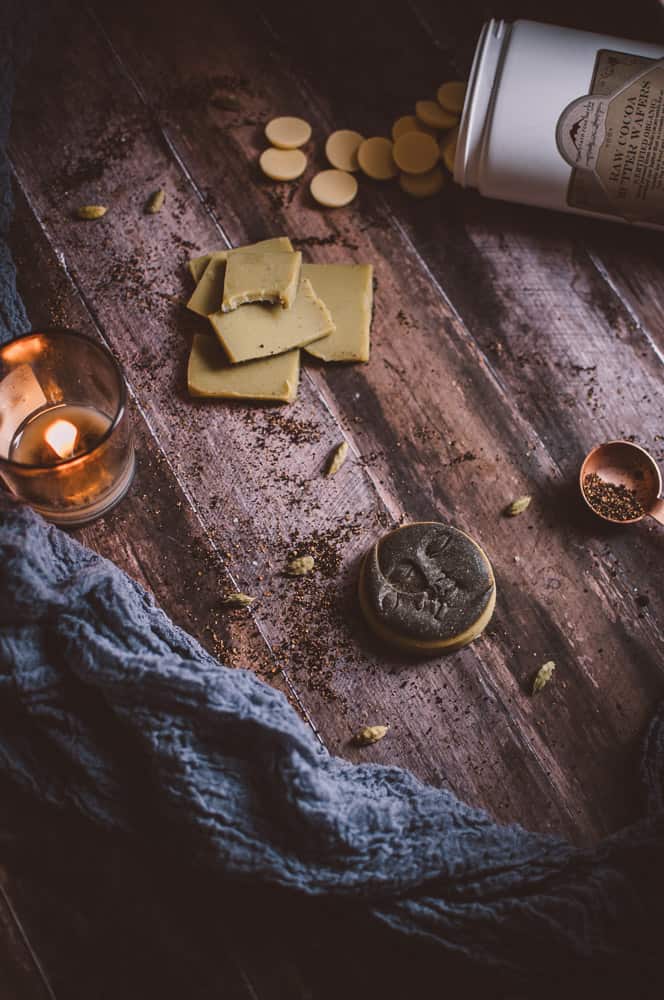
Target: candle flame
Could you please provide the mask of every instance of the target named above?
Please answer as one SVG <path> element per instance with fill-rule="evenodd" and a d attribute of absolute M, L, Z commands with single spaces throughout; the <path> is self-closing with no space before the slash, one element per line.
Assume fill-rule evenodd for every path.
<path fill-rule="evenodd" d="M 70 458 L 73 454 L 78 437 L 78 430 L 76 426 L 68 420 L 62 419 L 56 419 L 48 428 L 45 433 L 45 441 L 56 454 L 59 458 L 64 459 Z"/>

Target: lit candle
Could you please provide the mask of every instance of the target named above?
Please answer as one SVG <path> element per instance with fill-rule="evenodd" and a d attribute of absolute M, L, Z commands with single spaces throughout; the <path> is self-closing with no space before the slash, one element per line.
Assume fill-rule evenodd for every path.
<path fill-rule="evenodd" d="M 56 465 L 89 451 L 101 440 L 111 425 L 110 418 L 94 408 L 80 405 L 62 404 L 39 410 L 20 425 L 14 436 L 9 449 L 9 459 L 29 465 Z"/>
<path fill-rule="evenodd" d="M 110 509 L 127 491 L 134 473 L 133 441 L 126 410 L 126 388 L 119 369 L 111 355 L 98 343 L 71 331 L 53 330 L 19 338 L 0 348 L 0 475 L 10 490 L 57 524 L 79 524 L 91 520 Z"/>
<path fill-rule="evenodd" d="M 46 431 L 44 436 L 46 442 L 60 459 L 68 459 L 73 456 L 79 434 L 77 427 L 67 419 L 56 419 Z"/>

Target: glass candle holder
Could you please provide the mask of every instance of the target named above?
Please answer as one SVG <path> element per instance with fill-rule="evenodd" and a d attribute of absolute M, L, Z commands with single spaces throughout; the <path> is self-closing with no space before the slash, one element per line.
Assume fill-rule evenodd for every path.
<path fill-rule="evenodd" d="M 11 492 L 54 523 L 73 526 L 86 523 L 104 514 L 124 496 L 132 481 L 135 464 L 133 440 L 127 409 L 127 390 L 120 368 L 110 353 L 99 343 L 73 330 L 49 329 L 42 332 L 30 332 L 0 347 L 0 475 Z"/>

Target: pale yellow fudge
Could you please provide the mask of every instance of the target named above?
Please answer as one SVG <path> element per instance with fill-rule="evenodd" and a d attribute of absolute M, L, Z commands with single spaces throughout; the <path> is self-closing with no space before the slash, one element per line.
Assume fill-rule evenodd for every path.
<path fill-rule="evenodd" d="M 263 173 L 271 179 L 280 182 L 285 182 L 294 180 L 301 176 L 306 169 L 308 160 L 305 154 L 299 149 L 279 149 L 270 147 L 263 152 L 259 159 L 259 166 Z"/>
<path fill-rule="evenodd" d="M 195 334 L 188 364 L 188 391 L 192 396 L 279 402 L 291 402 L 295 399 L 299 382 L 300 350 L 293 350 L 277 356 L 234 365 L 229 363 L 215 337 L 208 334 Z"/>
<path fill-rule="evenodd" d="M 225 265 L 230 254 L 241 254 L 267 250 L 287 252 L 294 250 L 288 237 L 277 237 L 234 249 L 218 251 L 193 258 L 189 261 L 189 270 L 198 284 L 186 307 L 201 315 L 206 316 L 219 309 L 222 302 Z M 207 273 L 211 264 L 216 265 Z"/>
<path fill-rule="evenodd" d="M 298 117 L 282 116 L 271 120 L 265 127 L 265 135 L 271 145 L 284 150 L 293 150 L 305 144 L 311 138 L 312 130 L 308 122 Z"/>
<path fill-rule="evenodd" d="M 454 114 L 460 114 L 463 109 L 466 90 L 466 86 L 465 82 L 459 81 L 449 81 L 444 83 L 438 88 L 437 95 L 438 102 L 445 110 Z"/>
<path fill-rule="evenodd" d="M 325 303 L 331 314 L 336 330 L 328 337 L 306 347 L 308 353 L 324 361 L 368 361 L 370 352 L 370 332 L 373 296 L 373 266 L 368 264 L 303 264 L 302 269 L 303 280 L 309 279 L 315 291 Z"/>
<path fill-rule="evenodd" d="M 188 269 L 195 282 L 197 285 L 213 255 L 213 253 L 208 253 L 192 258 L 188 262 Z M 219 251 L 217 252 L 227 254 L 227 251 Z"/>
<path fill-rule="evenodd" d="M 400 175 L 399 182 L 403 191 L 415 198 L 424 198 L 432 196 L 440 192 L 444 186 L 445 178 L 442 169 L 437 166 L 426 173 L 416 174 L 403 173 Z"/>
<path fill-rule="evenodd" d="M 224 255 L 223 259 L 225 260 L 228 252 L 226 249 L 225 251 L 217 251 L 212 253 L 208 253 L 192 258 L 188 262 L 188 268 L 196 284 L 199 282 L 210 260 L 217 254 Z"/>
<path fill-rule="evenodd" d="M 299 283 L 302 258 L 301 252 L 268 252 L 229 254 L 226 265 L 221 312 L 229 312 L 246 303 L 263 302 L 278 304 L 283 308 L 290 308 L 296 296 Z"/>
<path fill-rule="evenodd" d="M 458 126 L 448 132 L 445 137 L 441 140 L 440 147 L 441 158 L 449 171 L 453 176 L 455 162 L 458 138 L 459 131 Z"/>
<path fill-rule="evenodd" d="M 223 257 L 213 254 L 187 304 L 187 308 L 201 316 L 207 317 L 210 313 L 220 309 L 223 294 L 223 286 L 226 267 L 227 253 Z"/>
<path fill-rule="evenodd" d="M 362 171 L 374 180 L 385 180 L 395 177 L 399 171 L 394 162 L 392 152 L 393 144 L 389 139 L 382 137 L 371 137 L 360 144 L 357 150 L 358 163 Z"/>
<path fill-rule="evenodd" d="M 320 171 L 312 179 L 310 185 L 310 191 L 313 198 L 320 204 L 326 207 L 342 207 L 350 203 L 357 196 L 358 186 L 357 180 L 348 172 L 336 169 Z"/>
<path fill-rule="evenodd" d="M 426 125 L 435 129 L 447 129 L 455 126 L 458 122 L 458 115 L 444 109 L 437 101 L 426 100 L 416 101 L 415 110 L 417 118 Z"/>
<path fill-rule="evenodd" d="M 296 298 L 291 308 L 253 303 L 228 313 L 216 312 L 208 316 L 213 328 L 230 361 L 234 363 L 280 354 L 296 347 L 300 347 L 332 334 L 335 328 L 330 312 L 314 291 L 308 278 L 302 278 Z"/>

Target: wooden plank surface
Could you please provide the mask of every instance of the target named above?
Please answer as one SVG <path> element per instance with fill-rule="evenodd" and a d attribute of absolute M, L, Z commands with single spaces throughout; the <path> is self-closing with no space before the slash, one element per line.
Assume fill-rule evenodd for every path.
<path fill-rule="evenodd" d="M 663 534 L 645 525 L 618 532 L 599 527 L 582 508 L 574 485 L 584 451 L 602 439 L 631 435 L 663 458 L 661 255 L 657 236 L 482 200 L 450 186 L 436 203 L 410 203 L 397 188 L 361 180 L 360 197 L 349 209 L 323 213 L 311 200 L 306 186 L 330 130 L 344 127 L 379 135 L 445 78 L 465 72 L 483 12 L 470 5 L 453 20 L 447 7 L 424 0 L 409 6 L 356 9 L 350 34 L 332 22 L 323 33 L 300 0 L 275 14 L 269 6 L 233 9 L 204 0 L 182 20 L 144 4 L 100 4 L 76 19 L 63 5 L 34 54 L 31 83 L 18 90 L 11 153 L 20 195 L 14 242 L 24 295 L 35 324 L 63 323 L 104 338 L 124 366 L 135 402 L 140 470 L 130 496 L 116 511 L 79 535 L 150 588 L 167 612 L 225 662 L 252 667 L 287 692 L 334 753 L 405 765 L 424 779 L 446 785 L 499 818 L 589 841 L 639 815 L 640 804 L 633 780 L 638 738 L 662 688 Z M 191 253 L 287 233 L 311 260 L 372 261 L 377 275 L 372 358 L 368 366 L 306 366 L 297 403 L 280 410 L 192 401 L 186 396 L 184 372 L 191 333 L 206 326 L 181 307 L 191 289 L 183 265 Z M 414 664 L 371 641 L 358 616 L 354 594 L 358 560 L 372 539 L 394 523 L 417 519 L 449 519 L 478 538 L 493 559 L 500 591 L 497 613 L 484 638 L 452 657 Z M 299 185 L 273 185 L 256 168 L 265 120 L 282 113 L 301 114 L 313 124 L 312 167 Z M 315 976 L 271 955 L 249 973 L 245 955 L 234 988 L 269 996 L 271 980 L 296 995 L 316 995 Z M 365 722 L 390 722 L 390 737 L 367 751 L 352 750 L 348 738 Z M 314 577 L 295 582 L 282 576 L 287 558 L 312 550 L 320 568 Z M 557 661 L 556 681 L 537 702 L 527 694 L 536 668 L 548 658 Z M 260 596 L 252 613 L 222 610 L 220 596 L 230 585 Z M 352 456 L 333 481 L 322 476 L 328 453 L 345 436 Z M 36 886 L 15 879 L 40 941 L 49 937 L 34 905 Z M 528 515 L 509 521 L 500 516 L 504 504 L 525 491 L 535 496 Z M 102 223 L 75 222 L 75 207 L 94 200 L 111 206 Z M 141 212 L 148 193 L 161 185 L 167 192 L 166 208 L 155 218 Z M 50 954 L 65 989 L 66 967 Z"/>
<path fill-rule="evenodd" d="M 399 688 L 384 667 L 377 678 L 345 661 L 337 672 L 335 695 L 351 689 L 358 705 L 378 704 L 391 721 L 400 713 L 399 731 L 375 756 L 405 761 L 425 777 L 444 780 L 500 815 L 559 829 L 606 828 L 619 823 L 636 804 L 615 797 L 614 773 L 632 765 L 629 750 L 661 681 L 656 660 L 662 641 L 650 615 L 640 619 L 630 572 L 656 557 L 643 535 L 608 541 L 566 491 L 586 448 L 619 425 L 622 433 L 633 433 L 638 414 L 633 393 L 613 396 L 611 390 L 636 355 L 627 316 L 581 248 L 574 249 L 572 221 L 466 198 L 462 207 L 451 190 L 439 215 L 365 182 L 358 207 L 327 215 L 312 207 L 304 183 L 287 196 L 256 178 L 256 157 L 262 141 L 258 122 L 287 109 L 315 120 L 321 137 L 333 126 L 384 132 L 389 122 L 365 53 L 370 42 L 407 60 L 410 102 L 436 74 L 437 51 L 415 19 L 358 17 L 343 52 L 349 78 L 368 98 L 358 111 L 349 86 L 337 86 L 334 31 L 321 36 L 296 4 L 278 22 L 213 14 L 226 41 L 223 80 L 242 100 L 242 111 L 228 115 L 211 103 L 220 86 L 218 51 L 206 28 L 213 13 L 202 4 L 183 38 L 167 19 L 155 25 L 138 11 L 106 18 L 116 60 L 211 204 L 218 205 L 225 233 L 237 244 L 262 234 L 267 215 L 292 235 L 299 234 L 318 259 L 371 259 L 377 264 L 378 288 L 372 363 L 365 369 L 312 369 L 311 380 L 355 441 L 389 510 L 407 518 L 448 516 L 480 538 L 496 562 L 502 599 L 492 638 L 448 661 L 402 670 L 394 660 Z M 535 665 L 552 656 L 563 666 L 559 676 L 570 692 L 534 707 L 523 695 Z M 538 504 L 528 524 L 500 520 L 502 503 L 525 490 L 536 491 Z M 654 390 L 657 358 L 637 356 L 633 385 Z M 608 399 L 604 417 L 589 392 L 596 360 L 602 359 Z M 596 307 L 604 295 L 623 329 L 625 345 L 608 333 Z M 330 725 L 313 701 L 311 709 L 329 743 Z M 586 731 L 586 756 L 579 762 L 578 733 Z M 607 627 L 612 616 L 629 623 L 629 629 Z M 261 60 L 248 61 L 252 45 L 261 52 Z M 635 662 L 635 645 L 647 653 Z M 570 303 L 570 286 L 580 290 Z"/>
<path fill-rule="evenodd" d="M 13 1000 L 53 1000 L 53 994 L 36 955 L 16 912 L 7 890 L 7 873 L 0 865 L 0 996 Z"/>
<path fill-rule="evenodd" d="M 3 885 L 45 968 L 58 997 L 116 996 L 145 997 L 153 988 L 166 997 L 190 988 L 203 991 L 215 984 L 231 998 L 255 997 L 251 983 L 253 976 L 284 975 L 293 968 L 291 958 L 256 949 L 247 957 L 218 946 L 206 964 L 189 917 L 179 917 L 169 898 L 158 897 L 156 877 L 148 875 L 146 862 L 103 842 L 81 852 L 82 835 L 63 825 L 58 844 L 17 856 L 13 844 L 0 854 L 6 862 Z M 253 662 L 266 679 L 290 694 L 249 617 L 221 612 L 219 598 L 225 572 L 144 421 L 133 411 L 140 460 L 134 485 L 124 503 L 104 518 L 75 533 L 83 542 L 110 558 L 150 590 L 175 621 L 199 639 L 228 664 Z M 91 316 L 19 191 L 11 243 L 19 272 L 19 287 L 34 328 L 56 325 L 70 326 L 94 337 L 99 333 Z M 45 995 L 41 972 L 30 965 L 21 934 L 1 935 L 9 955 L 0 957 L 0 975 L 9 976 L 19 969 L 26 975 L 25 997 Z M 155 936 L 150 928 L 158 917 L 162 923 L 162 940 L 170 938 L 168 962 L 155 949 Z M 17 825 L 22 829 L 53 828 L 50 819 L 38 815 Z M 3 790 L 3 819 L 24 807 Z M 9 926 L 12 916 L 0 898 L 0 914 Z M 79 846 L 68 852 L 68 841 Z"/>

